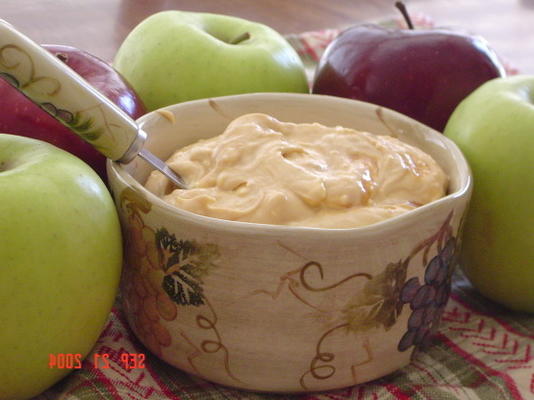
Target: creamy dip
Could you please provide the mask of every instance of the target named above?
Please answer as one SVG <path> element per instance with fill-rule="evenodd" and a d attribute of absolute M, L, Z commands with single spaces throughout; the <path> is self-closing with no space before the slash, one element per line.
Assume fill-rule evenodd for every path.
<path fill-rule="evenodd" d="M 175 189 L 167 178 L 157 171 L 152 172 L 146 183 L 146 188 L 173 206 L 199 214 L 220 219 L 258 223 L 328 228 L 349 228 L 372 224 L 401 214 L 444 196 L 448 182 L 447 176 L 435 161 L 426 153 L 395 138 L 339 127 L 327 127 L 316 123 L 300 124 L 281 122 L 266 114 L 246 114 L 232 121 L 224 132 L 218 136 L 198 142 L 178 150 L 166 163 L 181 175 L 189 186 L 188 190 Z"/>

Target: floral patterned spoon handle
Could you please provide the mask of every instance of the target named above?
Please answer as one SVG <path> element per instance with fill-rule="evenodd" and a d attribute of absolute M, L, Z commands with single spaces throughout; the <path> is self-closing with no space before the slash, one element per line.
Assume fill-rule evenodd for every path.
<path fill-rule="evenodd" d="M 112 102 L 91 86 L 85 80 L 40 46 L 19 32 L 10 24 L 0 19 L 0 76 L 31 100 L 111 160 L 122 162 L 129 162 L 138 155 L 164 174 L 179 188 L 186 189 L 186 185 L 181 178 L 170 169 L 166 164 L 143 147 L 146 135 L 131 118 Z"/>

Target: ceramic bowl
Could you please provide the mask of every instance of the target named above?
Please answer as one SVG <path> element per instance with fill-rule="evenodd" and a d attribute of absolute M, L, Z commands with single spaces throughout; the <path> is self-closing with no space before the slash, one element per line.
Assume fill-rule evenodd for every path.
<path fill-rule="evenodd" d="M 197 140 L 220 134 L 232 119 L 249 112 L 263 112 L 287 122 L 316 122 L 332 126 L 339 125 L 396 137 L 424 150 L 434 157 L 451 179 L 447 196 L 402 215 L 370 226 L 350 229 L 328 229 L 267 225 L 221 220 L 198 215 L 172 207 L 144 189 L 143 184 L 151 169 L 143 160 L 138 159 L 127 165 L 108 163 L 109 179 L 125 232 L 126 255 L 122 286 L 124 310 L 133 331 L 150 351 L 179 369 L 217 383 L 250 390 L 281 392 L 317 391 L 345 387 L 384 376 L 408 364 L 414 351 L 431 340 L 448 297 L 452 269 L 459 245 L 460 225 L 471 193 L 471 177 L 467 163 L 458 148 L 444 136 L 398 113 L 363 102 L 327 96 L 277 93 L 240 95 L 181 103 L 147 114 L 138 121 L 148 133 L 146 147 L 162 159 L 169 157 L 174 150 Z"/>

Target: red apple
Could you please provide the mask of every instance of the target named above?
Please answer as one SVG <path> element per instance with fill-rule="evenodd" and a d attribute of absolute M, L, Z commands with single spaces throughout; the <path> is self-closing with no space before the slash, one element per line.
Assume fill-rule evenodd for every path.
<path fill-rule="evenodd" d="M 483 83 L 493 78 L 504 76 L 504 68 L 496 54 L 482 38 L 445 30 L 388 29 L 377 25 L 362 25 L 352 27 L 344 31 L 330 43 L 319 62 L 313 82 L 312 93 L 332 95 L 370 102 L 398 111 L 442 132 L 448 119 L 460 101 Z"/>
<path fill-rule="evenodd" d="M 74 154 L 86 162 L 106 181 L 105 157 L 91 146 L 20 93 L 5 81 L 0 78 L 0 132 L 16 134 L 46 141 Z M 70 46 L 52 45 L 42 45 L 49 51 L 63 61 L 71 68 L 85 79 L 94 87 L 116 104 L 135 120 L 146 112 L 141 101 L 133 89 L 119 73 L 113 69 L 110 64 L 84 51 Z"/>

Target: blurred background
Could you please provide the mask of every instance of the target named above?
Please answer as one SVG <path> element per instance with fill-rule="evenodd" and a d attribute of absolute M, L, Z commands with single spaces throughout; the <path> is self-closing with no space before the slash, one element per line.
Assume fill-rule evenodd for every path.
<path fill-rule="evenodd" d="M 256 0 L 87 0 L 1 0 L 0 18 L 7 20 L 39 43 L 64 44 L 76 46 L 110 62 L 122 41 L 132 28 L 149 15 L 162 10 L 175 9 L 221 13 L 234 15 L 264 23 L 284 34 L 297 33 L 332 28 L 340 28 L 365 21 L 374 21 L 390 17 L 400 17 L 393 0 Z M 412 16 L 422 15 L 432 20 L 436 26 L 449 27 L 483 35 L 506 61 L 523 73 L 534 73 L 534 0 L 404 0 Z"/>

